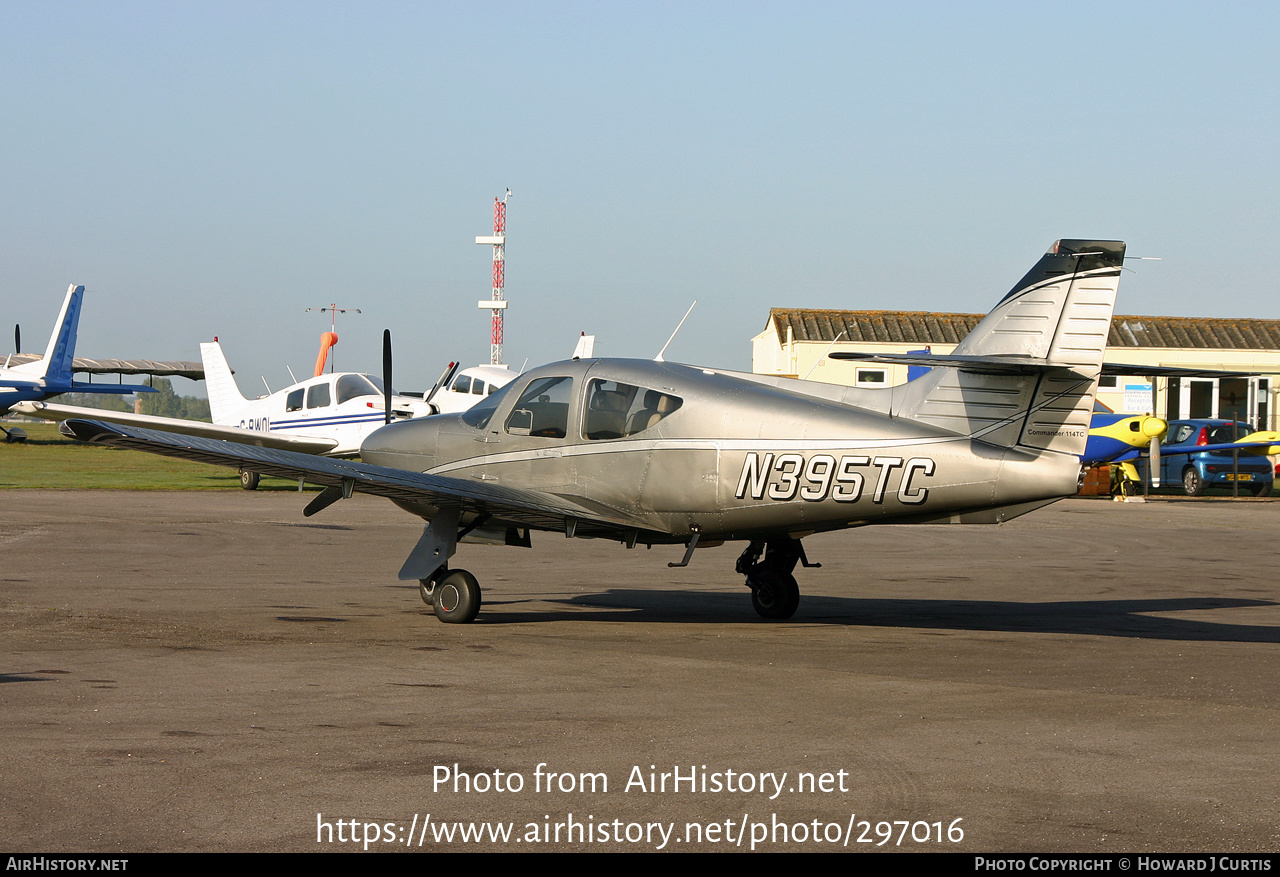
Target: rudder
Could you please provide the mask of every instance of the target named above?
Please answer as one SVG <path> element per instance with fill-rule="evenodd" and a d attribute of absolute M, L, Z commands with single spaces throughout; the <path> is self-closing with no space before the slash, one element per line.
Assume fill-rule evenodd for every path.
<path fill-rule="evenodd" d="M 247 405 L 247 401 L 238 388 L 219 342 L 215 338 L 214 342 L 202 342 L 200 346 L 212 421 L 217 424 L 234 425 L 234 419 L 243 408 Z"/>
<path fill-rule="evenodd" d="M 952 356 L 1001 358 L 987 367 L 979 360 L 961 367 L 940 368 L 918 380 L 914 402 L 904 414 L 990 443 L 1078 455 L 1084 452 L 1125 249 L 1124 242 L 1065 239 L 1058 241 L 954 350 Z"/>

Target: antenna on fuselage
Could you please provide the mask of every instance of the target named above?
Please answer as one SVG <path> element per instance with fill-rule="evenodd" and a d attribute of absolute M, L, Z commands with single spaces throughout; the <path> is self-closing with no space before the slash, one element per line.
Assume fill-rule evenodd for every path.
<path fill-rule="evenodd" d="M 808 380 L 809 377 L 819 364 L 825 359 L 827 355 L 845 333 L 843 329 L 831 343 L 815 361 L 808 371 L 807 371 L 801 380 Z"/>
<path fill-rule="evenodd" d="M 666 350 L 672 342 L 697 303 L 695 299 L 684 316 L 680 321 L 668 340 L 654 359 L 655 362 L 665 362 L 664 355 Z"/>

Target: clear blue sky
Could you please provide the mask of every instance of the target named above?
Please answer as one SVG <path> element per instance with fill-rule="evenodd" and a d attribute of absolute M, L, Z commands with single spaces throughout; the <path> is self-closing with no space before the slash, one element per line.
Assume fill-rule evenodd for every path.
<path fill-rule="evenodd" d="M 0 4 L 0 158 L 0 327 L 22 323 L 25 348 L 41 349 L 68 281 L 88 286 L 78 349 L 83 355 L 196 359 L 198 341 L 220 335 L 246 392 L 287 384 L 286 364 L 307 373 L 327 319 L 303 310 L 332 302 L 364 310 L 339 321 L 338 367 L 378 369 L 381 329 L 394 329 L 398 387 L 428 386 L 447 360 L 487 361 L 490 250 L 472 241 L 491 230 L 493 197 L 509 186 L 507 361 L 517 367 L 567 357 L 579 331 L 596 333 L 598 354 L 652 357 L 693 298 L 700 302 L 667 358 L 744 369 L 771 306 L 986 311 L 1056 237 L 1118 237 L 1146 257 L 1121 283 L 1121 313 L 1277 318 L 1276 280 L 1269 266 L 1277 234 L 1280 5 L 1272 3 L 252 3 L 8 2 Z"/>

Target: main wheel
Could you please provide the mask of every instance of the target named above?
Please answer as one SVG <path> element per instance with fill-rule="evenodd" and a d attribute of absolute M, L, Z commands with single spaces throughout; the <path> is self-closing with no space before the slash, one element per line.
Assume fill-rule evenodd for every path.
<path fill-rule="evenodd" d="M 784 620 L 789 618 L 795 613 L 799 603 L 799 590 L 795 578 L 789 574 L 781 575 L 765 573 L 756 578 L 752 585 L 752 603 L 755 610 L 761 617 L 770 620 Z"/>
<path fill-rule="evenodd" d="M 427 606 L 434 606 L 435 596 L 433 581 L 428 579 L 420 579 L 419 582 L 420 597 Z"/>
<path fill-rule="evenodd" d="M 448 623 L 469 623 L 475 618 L 481 608 L 481 590 L 475 577 L 466 570 L 457 569 L 449 571 L 436 582 L 433 595 L 433 608 L 436 615 L 441 621 Z"/>
<path fill-rule="evenodd" d="M 1205 490 L 1205 485 L 1203 480 L 1198 471 L 1193 467 L 1188 467 L 1183 474 L 1183 484 L 1185 493 L 1189 496 L 1199 496 L 1203 494 Z"/>
<path fill-rule="evenodd" d="M 242 469 L 239 473 L 240 480 L 242 489 L 249 490 L 255 490 L 259 487 L 260 477 L 259 473 L 247 471 Z"/>

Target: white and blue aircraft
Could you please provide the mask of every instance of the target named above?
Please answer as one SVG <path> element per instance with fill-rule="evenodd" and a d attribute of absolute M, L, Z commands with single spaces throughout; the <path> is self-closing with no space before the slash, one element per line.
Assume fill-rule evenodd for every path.
<path fill-rule="evenodd" d="M 43 358 L 12 365 L 14 357 L 7 357 L 0 369 L 0 415 L 23 401 L 38 400 L 68 392 L 119 394 L 132 394 L 140 392 L 155 392 L 147 386 L 83 382 L 73 380 L 74 355 L 79 318 L 85 288 L 81 285 L 70 284 Z"/>
<path fill-rule="evenodd" d="M 316 375 L 260 398 L 247 399 L 238 387 L 218 339 L 200 345 L 213 423 L 122 412 L 115 412 L 37 401 L 16 404 L 13 410 L 26 415 L 59 420 L 82 418 L 157 429 L 184 435 L 220 439 L 243 444 L 334 457 L 352 457 L 358 455 L 362 441 L 376 429 L 390 422 L 437 414 L 462 412 L 514 378 L 515 373 L 498 366 L 479 366 L 458 371 L 452 363 L 431 392 L 420 397 L 394 394 L 380 376 L 355 372 L 323 373 L 324 344 Z M 255 490 L 260 480 L 256 472 L 241 470 L 241 486 Z"/>

